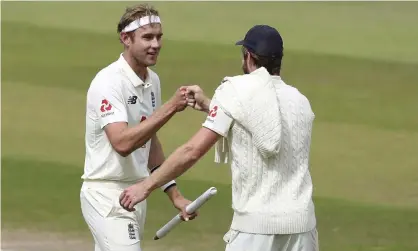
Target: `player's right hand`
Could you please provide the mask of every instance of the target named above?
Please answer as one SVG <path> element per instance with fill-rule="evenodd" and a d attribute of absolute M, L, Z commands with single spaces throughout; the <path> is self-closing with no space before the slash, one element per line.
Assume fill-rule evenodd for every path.
<path fill-rule="evenodd" d="M 150 192 L 145 188 L 144 183 L 145 182 L 139 182 L 126 188 L 121 194 L 119 198 L 119 202 L 121 206 L 121 207 L 130 212 L 135 211 L 135 205 L 144 200 L 150 195 Z"/>
<path fill-rule="evenodd" d="M 181 112 L 182 111 L 187 107 L 187 103 L 186 88 L 184 87 L 180 87 L 174 94 L 170 100 L 169 102 L 175 107 L 177 112 Z"/>

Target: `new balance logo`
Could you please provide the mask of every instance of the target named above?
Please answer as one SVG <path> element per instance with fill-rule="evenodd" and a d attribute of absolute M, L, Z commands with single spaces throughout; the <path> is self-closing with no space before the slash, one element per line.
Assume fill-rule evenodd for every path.
<path fill-rule="evenodd" d="M 129 96 L 128 100 L 128 104 L 136 104 L 137 98 L 139 97 L 135 96 Z"/>

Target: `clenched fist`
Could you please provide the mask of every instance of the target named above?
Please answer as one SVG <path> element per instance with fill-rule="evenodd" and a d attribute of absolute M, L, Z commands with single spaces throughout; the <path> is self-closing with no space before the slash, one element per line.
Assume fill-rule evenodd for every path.
<path fill-rule="evenodd" d="M 187 102 L 186 87 L 181 87 L 176 91 L 169 101 L 175 108 L 176 110 L 176 112 L 180 112 L 184 110 L 187 106 Z"/>
<path fill-rule="evenodd" d="M 196 110 L 201 111 L 208 112 L 211 100 L 205 96 L 205 95 L 202 89 L 197 85 L 192 85 L 194 86 L 188 86 L 186 87 L 187 101 L 187 105 L 195 109 Z"/>

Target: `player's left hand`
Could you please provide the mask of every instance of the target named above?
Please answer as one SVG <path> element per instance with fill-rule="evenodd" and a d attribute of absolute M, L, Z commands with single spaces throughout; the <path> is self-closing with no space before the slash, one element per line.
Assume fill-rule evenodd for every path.
<path fill-rule="evenodd" d="M 208 112 L 210 103 L 210 99 L 207 98 L 200 86 L 196 85 L 193 85 L 185 87 L 187 98 L 187 105 L 198 111 L 204 111 Z"/>
<path fill-rule="evenodd" d="M 196 218 L 198 216 L 198 212 L 195 212 L 191 214 L 188 214 L 186 211 L 186 207 L 193 201 L 188 200 L 182 196 L 180 196 L 174 200 L 173 201 L 174 207 L 178 209 L 179 210 L 181 215 L 181 219 L 184 221 L 192 220 Z"/>
<path fill-rule="evenodd" d="M 121 194 L 119 198 L 119 202 L 122 207 L 126 210 L 131 212 L 135 210 L 134 206 L 138 203 L 143 201 L 144 200 L 148 197 L 150 193 L 145 187 L 143 182 L 142 182 L 135 184 L 125 189 L 124 190 Z"/>

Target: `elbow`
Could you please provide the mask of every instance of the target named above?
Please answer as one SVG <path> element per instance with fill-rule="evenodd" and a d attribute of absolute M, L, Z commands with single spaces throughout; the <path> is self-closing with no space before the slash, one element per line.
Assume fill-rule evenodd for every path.
<path fill-rule="evenodd" d="M 120 143 L 116 143 L 118 144 L 114 144 L 113 147 L 116 152 L 123 157 L 126 157 L 130 155 L 131 153 L 132 152 L 130 147 L 126 144 Z"/>

